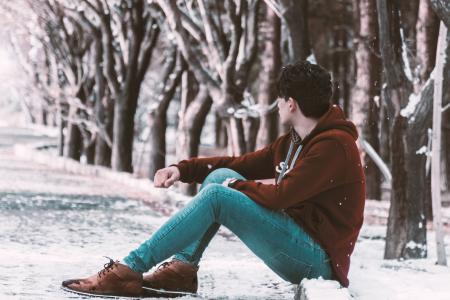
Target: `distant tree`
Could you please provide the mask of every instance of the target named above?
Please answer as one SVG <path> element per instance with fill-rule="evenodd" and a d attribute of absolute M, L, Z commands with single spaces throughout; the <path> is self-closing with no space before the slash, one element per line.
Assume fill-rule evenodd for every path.
<path fill-rule="evenodd" d="M 352 89 L 351 106 L 351 117 L 357 128 L 361 139 L 364 139 L 371 144 L 375 151 L 379 151 L 378 127 L 379 121 L 379 100 L 377 104 L 376 98 L 380 96 L 380 60 L 377 56 L 378 48 L 376 0 L 362 0 L 360 1 L 354 1 L 354 9 L 357 16 L 356 24 L 357 24 L 355 43 L 356 75 L 356 80 Z M 368 199 L 381 199 L 381 182 L 380 173 L 372 159 L 362 152 L 362 158 L 366 179 L 366 192 Z"/>
<path fill-rule="evenodd" d="M 254 62 L 257 48 L 258 0 L 242 1 L 228 0 L 224 2 L 198 1 L 197 5 L 189 5 L 179 4 L 174 0 L 164 1 L 156 1 L 164 12 L 169 23 L 178 46 L 199 84 L 206 87 L 213 101 L 217 111 L 227 125 L 228 141 L 231 154 L 239 155 L 245 153 L 247 149 L 242 117 L 248 115 L 248 110 L 243 106 L 244 94 L 248 85 L 248 74 Z M 202 24 L 197 24 L 200 19 Z"/>
<path fill-rule="evenodd" d="M 279 18 L 272 9 L 265 7 L 264 10 L 265 14 L 265 18 L 262 23 L 263 31 L 263 41 L 261 47 L 261 70 L 258 80 L 259 84 L 258 95 L 258 103 L 263 106 L 269 106 L 277 99 L 277 88 L 276 84 L 281 65 L 281 51 L 280 47 L 281 39 L 281 22 Z M 273 113 L 262 115 L 259 120 L 259 128 L 256 143 L 256 148 L 259 149 L 274 141 L 278 135 L 277 118 L 277 114 Z"/>
<path fill-rule="evenodd" d="M 167 117 L 167 111 L 170 103 L 177 89 L 180 85 L 183 72 L 186 68 L 186 65 L 181 56 L 177 50 L 176 46 L 172 45 L 169 50 L 165 54 L 166 56 L 164 65 L 157 85 L 154 92 L 157 96 L 157 99 L 151 102 L 148 116 L 148 120 L 150 152 L 148 171 L 148 177 L 152 180 L 157 170 L 165 167 L 166 159 L 166 139 Z"/>
<path fill-rule="evenodd" d="M 101 38 L 103 49 L 103 69 L 111 95 L 114 100 L 114 113 L 111 166 L 114 170 L 133 172 L 132 161 L 134 130 L 134 119 L 141 85 L 151 60 L 152 55 L 160 30 L 158 23 L 159 16 L 152 6 L 148 1 L 138 0 L 131 2 L 122 0 L 112 1 L 88 0 L 80 0 L 80 5 L 85 6 L 93 22 L 98 23 L 101 31 Z"/>
<path fill-rule="evenodd" d="M 427 189 L 425 168 L 426 156 L 423 146 L 427 145 L 427 129 L 431 127 L 431 114 L 433 87 L 433 72 L 417 94 L 413 94 L 413 85 L 414 77 L 403 52 L 406 47 L 400 33 L 398 1 L 377 0 L 379 26 L 380 30 L 380 44 L 385 80 L 385 87 L 383 91 L 383 99 L 386 103 L 391 124 L 390 142 L 392 177 L 391 204 L 389 214 L 385 254 L 385 258 L 412 258 L 423 257 L 427 256 L 426 241 L 426 227 L 424 198 Z"/>

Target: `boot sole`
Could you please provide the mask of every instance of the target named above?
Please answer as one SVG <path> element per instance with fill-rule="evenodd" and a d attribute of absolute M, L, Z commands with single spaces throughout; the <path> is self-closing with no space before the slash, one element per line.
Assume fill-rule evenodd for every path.
<path fill-rule="evenodd" d="M 176 291 L 172 291 L 161 289 L 156 289 L 148 287 L 142 287 L 143 292 L 143 296 L 148 297 L 166 297 L 171 298 L 187 296 L 196 297 L 201 297 L 197 294 L 195 293 Z"/>
<path fill-rule="evenodd" d="M 142 292 L 141 296 L 124 296 L 114 295 L 98 294 L 79 291 L 75 290 L 62 286 L 61 289 L 68 292 L 80 295 L 98 298 L 115 299 L 136 299 L 159 298 L 163 298 L 161 297 L 170 298 L 181 297 L 185 296 L 189 296 L 197 298 L 201 298 L 199 294 L 186 292 L 168 291 L 160 289 L 155 289 L 146 287 L 142 287 Z"/>

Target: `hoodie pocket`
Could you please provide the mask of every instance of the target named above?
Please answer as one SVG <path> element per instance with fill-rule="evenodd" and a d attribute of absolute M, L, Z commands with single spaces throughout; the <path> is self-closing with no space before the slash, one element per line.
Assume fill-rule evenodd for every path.
<path fill-rule="evenodd" d="M 310 274 L 312 269 L 312 265 L 308 263 L 297 258 L 292 257 L 282 252 L 278 252 L 270 258 L 266 264 L 276 273 L 282 278 L 292 283 L 297 284 L 304 278 L 308 278 Z"/>

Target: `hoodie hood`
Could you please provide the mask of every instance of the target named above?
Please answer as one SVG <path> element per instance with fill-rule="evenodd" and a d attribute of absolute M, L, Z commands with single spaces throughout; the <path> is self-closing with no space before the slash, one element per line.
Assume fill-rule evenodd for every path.
<path fill-rule="evenodd" d="M 314 128 L 301 142 L 302 145 L 305 145 L 306 143 L 317 135 L 323 132 L 328 130 L 335 129 L 342 130 L 350 134 L 356 142 L 358 137 L 358 133 L 356 128 L 354 124 L 350 121 L 345 118 L 345 114 L 339 106 L 335 105 L 331 105 L 327 112 L 321 117 L 319 119 L 317 124 Z M 295 140 L 298 136 L 296 132 L 293 129 L 291 132 L 291 140 Z"/>

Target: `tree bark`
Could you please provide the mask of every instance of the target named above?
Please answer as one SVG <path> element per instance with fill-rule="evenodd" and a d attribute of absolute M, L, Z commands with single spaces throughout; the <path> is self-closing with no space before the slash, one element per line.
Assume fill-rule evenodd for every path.
<path fill-rule="evenodd" d="M 114 170 L 133 173 L 132 158 L 134 131 L 134 117 L 136 109 L 135 104 L 129 104 L 126 102 L 120 104 L 116 102 L 114 112 L 113 132 L 112 163 L 112 167 Z"/>
<path fill-rule="evenodd" d="M 215 113 L 215 146 L 221 148 L 226 147 L 228 143 L 226 128 L 222 119 L 216 111 Z"/>
<path fill-rule="evenodd" d="M 308 0 L 281 0 L 280 3 L 282 16 L 287 29 L 289 45 L 289 55 L 288 62 L 294 62 L 298 60 L 305 60 L 311 53 L 308 30 Z"/>
<path fill-rule="evenodd" d="M 65 157 L 73 159 L 79 161 L 81 156 L 82 146 L 82 138 L 80 130 L 77 124 L 76 124 L 72 122 L 68 122 L 66 140 L 65 138 L 64 155 Z"/>
<path fill-rule="evenodd" d="M 98 105 L 97 117 L 103 125 L 105 132 L 109 137 L 113 137 L 114 111 L 114 104 L 110 98 L 107 95 L 105 101 L 97 100 L 99 101 L 95 104 Z M 101 134 L 97 134 L 96 139 L 96 146 L 94 164 L 107 167 L 111 167 L 111 161 L 112 149 L 105 139 Z"/>
<path fill-rule="evenodd" d="M 432 6 L 434 11 L 438 16 L 440 20 L 442 20 L 447 27 L 448 28 L 450 28 L 450 0 L 430 0 Z"/>
<path fill-rule="evenodd" d="M 374 49 L 378 49 L 377 34 L 377 25 L 376 4 L 375 0 L 362 0 L 360 1 L 354 1 L 354 9 L 358 12 L 359 26 L 358 39 L 355 46 L 356 70 L 356 81 L 352 91 L 351 107 L 352 119 L 356 126 L 360 135 L 360 139 L 364 139 L 369 142 L 376 152 L 380 151 L 378 133 L 379 111 L 374 99 L 379 93 L 379 87 L 375 83 L 380 81 L 379 60 L 374 53 Z M 370 199 L 376 199 L 381 200 L 381 174 L 373 161 L 372 161 L 361 148 L 361 159 L 364 165 L 366 180 L 366 197 Z"/>
<path fill-rule="evenodd" d="M 181 56 L 177 57 L 177 52 L 174 48 L 170 56 L 167 60 L 161 79 L 163 86 L 159 93 L 160 97 L 156 108 L 150 112 L 148 125 L 150 129 L 149 141 L 150 145 L 150 153 L 148 171 L 149 171 L 148 175 L 152 180 L 157 170 L 164 168 L 166 157 L 166 144 L 167 112 L 170 103 L 181 80 L 182 74 L 185 67 L 184 62 L 181 62 Z"/>
<path fill-rule="evenodd" d="M 418 69 L 418 80 L 414 85 L 415 93 L 419 91 L 421 87 L 429 77 L 435 65 L 435 58 L 437 43 L 437 39 L 439 27 L 439 20 L 433 11 L 429 0 L 420 0 L 416 30 L 416 49 Z"/>
<path fill-rule="evenodd" d="M 408 54 L 408 58 L 411 58 L 415 56 L 416 35 L 417 35 L 416 27 L 418 18 L 419 2 L 423 0 L 411 0 L 409 1 L 398 1 L 399 9 L 402 12 L 400 16 L 400 22 L 402 26 L 403 33 L 406 46 L 412 51 Z"/>
<path fill-rule="evenodd" d="M 266 19 L 263 25 L 265 28 L 264 42 L 261 62 L 262 66 L 262 70 L 259 77 L 258 103 L 262 106 L 269 106 L 277 97 L 277 89 L 276 84 L 278 75 L 281 65 L 281 53 L 280 49 L 281 33 L 281 24 L 279 19 L 273 11 L 273 10 L 266 8 Z M 259 149 L 271 143 L 277 138 L 278 130 L 277 122 L 278 122 L 276 113 L 266 114 L 260 117 L 259 129 L 256 142 L 256 149 Z"/>
<path fill-rule="evenodd" d="M 57 111 L 56 115 L 58 130 L 58 155 L 62 157 L 63 155 L 64 157 L 64 149 L 65 139 L 64 130 L 66 127 L 66 121 L 64 120 L 63 113 L 61 105 L 57 105 Z"/>
<path fill-rule="evenodd" d="M 158 109 L 150 113 L 149 117 L 148 126 L 150 131 L 149 136 L 148 142 L 150 145 L 149 149 L 149 154 L 148 175 L 150 179 L 153 179 L 156 171 L 165 167 L 166 151 L 166 139 L 165 139 L 167 123 L 166 111 L 163 111 L 163 109 Z"/>
<path fill-rule="evenodd" d="M 185 107 L 185 111 L 181 111 L 177 132 L 177 137 L 176 156 L 178 161 L 198 156 L 198 152 L 200 143 L 200 135 L 206 119 L 206 117 L 212 105 L 212 101 L 205 86 L 200 85 L 198 93 L 193 100 L 184 99 L 189 102 Z M 185 185 L 180 186 L 180 190 L 187 195 L 191 195 L 195 194 L 195 184 Z M 185 85 L 183 89 L 187 88 Z"/>
<path fill-rule="evenodd" d="M 407 123 L 415 121 L 406 117 L 400 110 L 406 106 L 412 90 L 412 86 L 405 74 L 401 53 L 401 42 L 398 2 L 389 0 L 377 0 L 378 20 L 380 35 L 380 47 L 386 83 L 386 88 L 384 93 L 388 114 L 392 121 L 390 140 L 391 144 L 391 160 L 392 176 L 391 203 L 389 213 L 386 240 L 386 245 L 384 257 L 388 259 L 399 258 L 417 258 L 426 257 L 426 225 L 424 214 L 423 192 L 424 187 L 418 174 L 425 171 L 424 165 L 417 161 L 417 155 L 411 156 L 421 145 L 413 144 L 414 135 L 421 135 L 416 132 L 412 133 L 413 126 Z M 415 193 L 412 188 L 420 189 Z"/>
<path fill-rule="evenodd" d="M 93 141 L 91 141 L 90 144 L 86 145 L 83 146 L 83 153 L 86 158 L 86 163 L 89 165 L 94 165 L 95 161 L 95 153 L 96 145 L 95 140 Z M 86 140 L 82 141 L 85 142 Z"/>
<path fill-rule="evenodd" d="M 101 23 L 104 73 L 115 102 L 113 129 L 113 142 L 111 164 L 113 169 L 118 171 L 133 172 L 132 160 L 134 133 L 134 118 L 141 85 L 150 62 L 160 30 L 150 11 L 150 4 L 143 0 L 133 1 L 130 7 L 117 7 L 122 10 L 118 16 L 123 19 L 122 28 L 118 31 L 127 44 L 123 45 L 115 39 L 112 30 L 112 26 L 120 26 L 112 21 L 111 9 L 106 1 L 101 4 L 104 11 L 97 13 Z M 120 51 L 115 50 L 120 46 Z"/>

